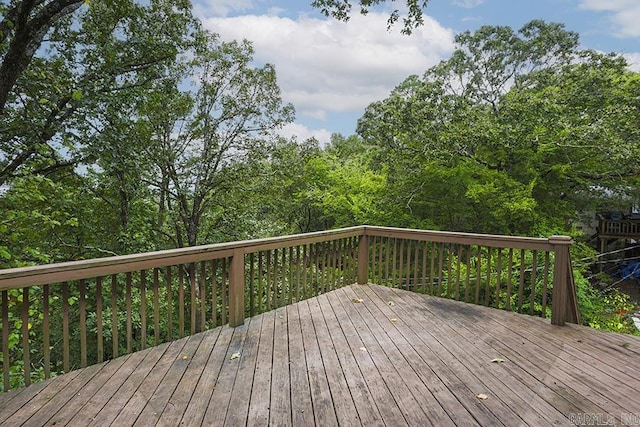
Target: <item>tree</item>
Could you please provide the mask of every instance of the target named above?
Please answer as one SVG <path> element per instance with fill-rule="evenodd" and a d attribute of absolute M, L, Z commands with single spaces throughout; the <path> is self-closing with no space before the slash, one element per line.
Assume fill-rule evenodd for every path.
<path fill-rule="evenodd" d="M 34 55 L 42 44 L 44 38 L 51 28 L 61 19 L 71 14 L 83 4 L 84 0 L 52 0 L 48 2 L 30 0 L 14 1 L 9 4 L 0 6 L 0 10 L 3 14 L 3 18 L 0 22 L 0 51 L 2 55 L 2 61 L 0 67 L 0 116 L 3 112 L 10 92 L 14 87 L 19 78 L 29 65 Z"/>
<path fill-rule="evenodd" d="M 38 57 L 29 56 L 27 63 L 13 69 L 9 58 L 5 56 L 1 68 L 9 67 L 18 74 L 9 89 L 0 124 L 0 185 L 6 184 L 15 177 L 36 173 L 47 173 L 57 168 L 74 166 L 81 160 L 81 148 L 100 130 L 95 123 L 85 118 L 93 118 L 115 92 L 122 93 L 142 87 L 162 75 L 164 67 L 173 61 L 189 32 L 189 28 L 193 23 L 188 2 L 172 2 L 161 0 L 138 4 L 131 0 L 121 0 L 116 2 L 92 2 L 75 14 L 70 14 L 70 9 L 63 9 L 68 14 L 57 18 L 41 28 L 47 35 L 46 45 L 38 45 L 36 40 L 28 43 L 35 43 L 41 52 Z M 4 33 L 6 55 L 10 55 L 12 43 L 19 43 L 20 31 L 12 32 L 14 15 L 23 13 L 29 2 L 19 2 L 7 12 L 3 21 L 9 30 Z M 38 5 L 29 11 L 37 16 L 61 1 Z"/>
<path fill-rule="evenodd" d="M 423 11 L 427 6 L 429 0 L 406 0 L 405 5 L 408 13 L 404 16 L 401 16 L 400 12 L 397 8 L 391 12 L 388 21 L 388 28 L 392 27 L 398 20 L 402 17 L 403 25 L 402 32 L 407 35 L 411 34 L 413 30 L 424 23 Z M 351 15 L 352 2 L 348 0 L 315 0 L 311 3 L 312 7 L 319 9 L 325 16 L 334 18 L 343 21 L 348 21 Z M 368 14 L 372 7 L 382 4 L 386 4 L 388 0 L 359 0 L 360 13 L 364 15 Z M 396 0 L 391 0 L 392 3 Z"/>
<path fill-rule="evenodd" d="M 253 184 L 252 180 L 260 172 L 256 168 L 257 160 L 266 156 L 275 140 L 274 131 L 293 119 L 293 106 L 282 104 L 274 67 L 269 64 L 256 68 L 251 65 L 253 49 L 249 42 L 221 42 L 217 35 L 203 31 L 197 34 L 195 46 L 181 80 L 174 80 L 171 87 L 159 84 L 155 97 L 140 107 L 141 118 L 148 123 L 150 140 L 147 153 L 154 163 L 154 173 L 148 180 L 158 192 L 159 210 L 159 230 L 173 239 L 172 245 L 179 247 L 202 243 L 202 230 L 215 230 L 218 222 L 228 219 L 234 213 L 233 206 L 225 204 L 234 194 L 249 191 Z M 178 85 L 195 84 L 194 92 L 181 92 Z M 171 233 L 164 228 L 165 220 L 171 223 Z M 181 106 L 178 110 L 167 109 L 167 105 Z"/>
<path fill-rule="evenodd" d="M 483 27 L 474 33 L 464 33 L 457 36 L 458 47 L 451 58 L 428 70 L 423 77 L 411 76 L 395 89 L 388 99 L 370 105 L 359 123 L 358 131 L 368 144 L 380 146 L 382 163 L 389 168 L 389 203 L 403 208 L 405 221 L 432 223 L 435 227 L 457 230 L 514 234 L 545 234 L 551 230 L 567 230 L 578 211 L 595 208 L 599 199 L 592 196 L 598 189 L 607 194 L 636 192 L 637 162 L 626 160 L 637 158 L 638 107 L 637 103 L 638 83 L 637 74 L 628 71 L 622 57 L 579 50 L 577 34 L 564 30 L 561 24 L 550 24 L 535 20 L 516 32 L 507 27 Z M 440 205 L 448 208 L 455 213 L 440 212 Z"/>

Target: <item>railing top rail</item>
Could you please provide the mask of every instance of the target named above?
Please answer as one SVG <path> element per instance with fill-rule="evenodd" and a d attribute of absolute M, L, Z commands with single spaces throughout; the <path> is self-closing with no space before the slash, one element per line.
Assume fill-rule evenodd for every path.
<path fill-rule="evenodd" d="M 444 243 L 467 244 L 478 245 L 492 247 L 522 249 L 542 250 L 549 251 L 553 250 L 555 245 L 561 244 L 570 245 L 573 240 L 567 236 L 552 236 L 548 238 L 538 238 L 514 236 L 468 233 L 395 228 L 391 227 L 365 226 L 365 233 L 370 236 L 391 237 Z"/>
<path fill-rule="evenodd" d="M 133 271 L 175 265 L 185 263 L 224 258 L 232 256 L 235 249 L 242 249 L 243 253 L 248 253 L 296 245 L 303 245 L 362 235 L 365 226 L 363 226 L 270 238 L 240 241 L 160 251 L 60 263 L 0 270 L 0 290 L 14 289 L 29 285 L 37 285 L 92 278 Z"/>
<path fill-rule="evenodd" d="M 472 244 L 493 247 L 544 250 L 553 250 L 555 244 L 571 244 L 571 238 L 562 236 L 553 236 L 549 238 L 537 238 L 421 230 L 371 226 L 357 226 L 347 228 L 286 236 L 224 243 L 152 252 L 36 266 L 0 270 L 0 290 L 14 289 L 25 286 L 38 285 L 93 278 L 128 272 L 174 265 L 229 257 L 240 248 L 243 254 L 297 245 L 304 245 L 364 235 L 401 238 L 405 239 L 462 244 Z"/>

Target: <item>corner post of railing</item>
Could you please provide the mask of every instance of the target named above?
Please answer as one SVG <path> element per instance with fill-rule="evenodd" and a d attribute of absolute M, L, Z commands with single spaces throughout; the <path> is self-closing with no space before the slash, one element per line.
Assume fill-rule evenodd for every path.
<path fill-rule="evenodd" d="M 362 234 L 360 236 L 358 251 L 358 284 L 363 285 L 368 283 L 368 275 L 369 253 L 369 242 L 368 237 L 366 233 L 366 228 L 363 228 Z"/>
<path fill-rule="evenodd" d="M 573 280 L 571 280 L 573 276 L 569 270 L 571 268 L 570 264 L 569 249 L 573 239 L 567 236 L 551 236 L 548 240 L 553 247 L 554 257 L 554 263 L 552 299 L 552 313 L 551 322 L 553 325 L 564 326 L 565 322 L 570 321 L 572 310 L 570 306 L 571 302 L 571 295 L 575 293 Z"/>
<path fill-rule="evenodd" d="M 233 252 L 231 260 L 229 275 L 229 326 L 234 327 L 239 326 L 244 324 L 245 303 L 244 299 L 245 287 L 245 272 L 244 251 L 240 248 L 236 248 Z"/>

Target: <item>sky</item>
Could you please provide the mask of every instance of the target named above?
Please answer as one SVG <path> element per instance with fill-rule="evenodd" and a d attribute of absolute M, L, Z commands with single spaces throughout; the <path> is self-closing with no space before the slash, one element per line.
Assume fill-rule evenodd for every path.
<path fill-rule="evenodd" d="M 219 34 L 223 40 L 246 39 L 252 42 L 255 50 L 254 59 L 257 66 L 267 63 L 274 64 L 284 103 L 293 103 L 296 110 L 296 121 L 281 131 L 285 137 L 295 136 L 299 142 L 313 136 L 323 145 L 328 143 L 333 132 L 348 136 L 355 133 L 357 122 L 369 104 L 385 99 L 395 87 L 412 74 L 422 75 L 427 69 L 450 56 L 454 49 L 454 34 L 478 29 L 481 25 L 507 25 L 517 30 L 533 19 L 564 23 L 567 30 L 579 32 L 582 47 L 625 55 L 634 71 L 640 71 L 640 0 L 431 0 L 426 10 L 425 23 L 410 36 L 402 35 L 399 27 L 387 31 L 386 21 L 389 15 L 382 9 L 363 16 L 356 12 L 347 24 L 323 16 L 310 6 L 312 0 L 194 0 L 194 8 L 204 27 Z M 400 7 L 404 0 L 395 0 L 394 7 Z"/>

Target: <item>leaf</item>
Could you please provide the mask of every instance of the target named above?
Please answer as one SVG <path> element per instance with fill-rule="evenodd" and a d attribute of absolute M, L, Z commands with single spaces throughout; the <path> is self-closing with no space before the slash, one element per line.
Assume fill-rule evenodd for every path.
<path fill-rule="evenodd" d="M 490 361 L 493 363 L 501 363 L 505 362 L 505 360 L 501 358 L 495 358 Z"/>
<path fill-rule="evenodd" d="M 241 352 L 236 352 L 231 355 L 230 360 L 233 360 L 239 358 L 241 356 Z"/>
<path fill-rule="evenodd" d="M 352 302 L 355 303 L 362 303 L 363 301 L 363 299 L 359 298 L 352 298 Z"/>
<path fill-rule="evenodd" d="M 397 318 L 392 318 L 390 319 L 392 323 L 396 323 L 397 322 Z"/>
<path fill-rule="evenodd" d="M 481 394 L 477 394 L 476 397 L 481 400 L 485 400 L 489 397 L 486 394 L 480 393 Z"/>
<path fill-rule="evenodd" d="M 395 302 L 391 301 L 390 300 L 387 304 L 391 307 L 395 306 L 396 305 Z"/>
<path fill-rule="evenodd" d="M 361 351 L 366 353 L 367 351 L 368 350 L 364 347 L 360 347 L 360 349 Z"/>
<path fill-rule="evenodd" d="M 182 360 L 186 360 L 188 359 L 188 355 L 184 354 L 181 356 Z"/>

